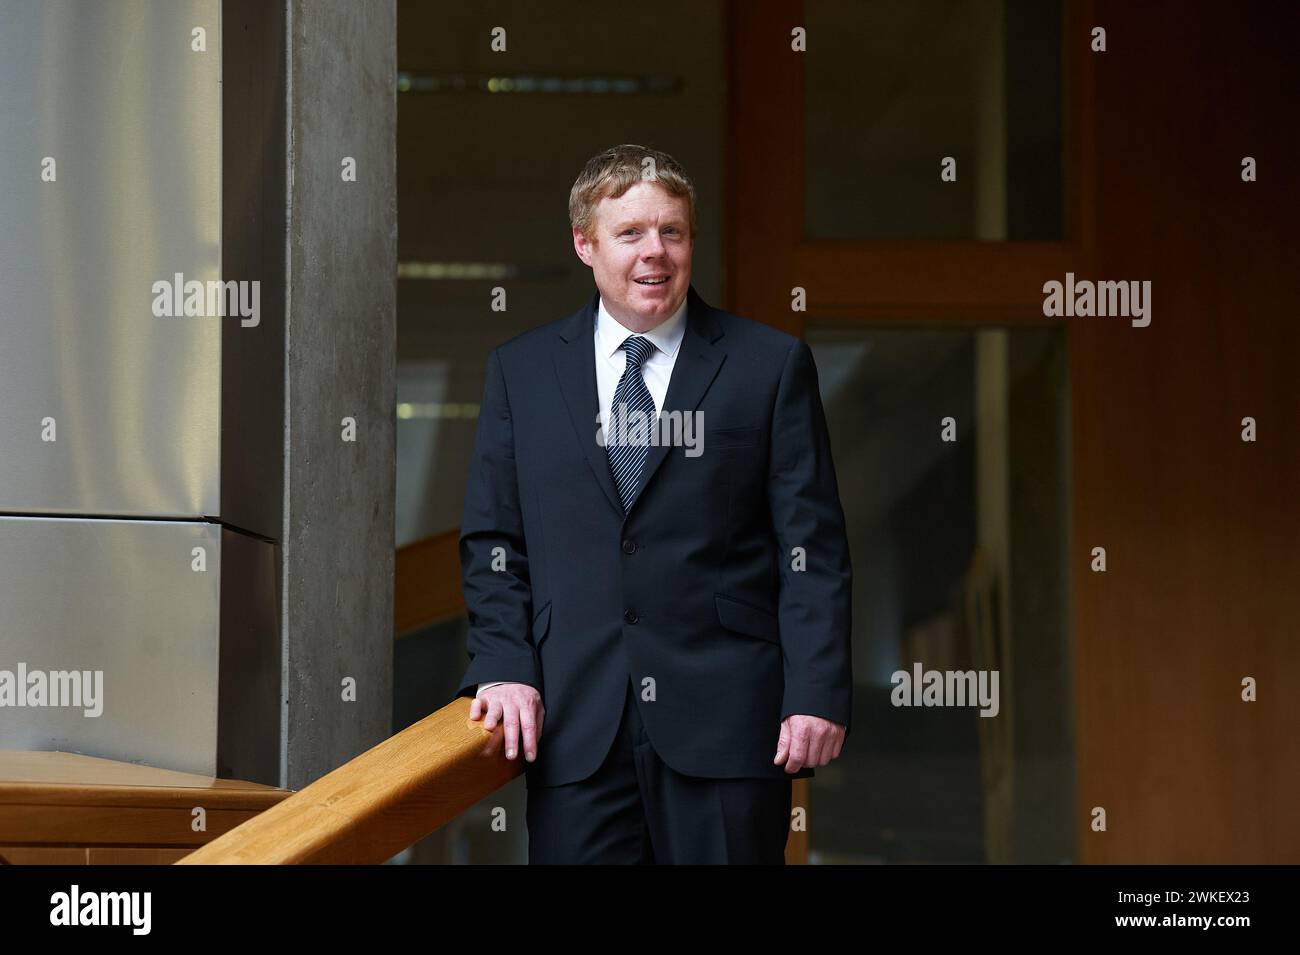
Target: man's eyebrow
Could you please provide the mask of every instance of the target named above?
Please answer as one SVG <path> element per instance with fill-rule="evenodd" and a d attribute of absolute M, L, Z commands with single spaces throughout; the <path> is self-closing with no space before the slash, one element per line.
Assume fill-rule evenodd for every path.
<path fill-rule="evenodd" d="M 626 228 L 631 227 L 640 227 L 644 220 L 637 219 L 631 220 L 623 220 L 615 223 L 611 228 L 614 230 L 621 231 Z M 675 217 L 667 218 L 663 223 L 664 227 L 673 226 L 683 226 L 686 220 Z"/>

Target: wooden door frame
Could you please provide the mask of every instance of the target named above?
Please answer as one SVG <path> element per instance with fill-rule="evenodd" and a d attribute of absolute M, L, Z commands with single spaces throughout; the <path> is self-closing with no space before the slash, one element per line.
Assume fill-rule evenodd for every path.
<path fill-rule="evenodd" d="M 1063 237 L 1062 241 L 810 240 L 803 235 L 804 137 L 804 54 L 790 50 L 792 28 L 803 24 L 803 0 L 728 0 L 725 17 L 727 98 L 724 168 L 726 227 L 724 231 L 725 299 L 728 308 L 802 337 L 808 315 L 842 324 L 908 321 L 934 321 L 993 326 L 1027 322 L 1043 325 L 1041 288 L 1045 277 L 1087 272 L 1094 245 L 1094 161 L 1093 58 L 1088 46 L 1093 0 L 1064 0 L 1062 24 L 1063 148 Z M 808 291 L 808 313 L 790 311 L 791 289 L 797 285 Z M 814 50 L 817 36 L 807 41 Z"/>

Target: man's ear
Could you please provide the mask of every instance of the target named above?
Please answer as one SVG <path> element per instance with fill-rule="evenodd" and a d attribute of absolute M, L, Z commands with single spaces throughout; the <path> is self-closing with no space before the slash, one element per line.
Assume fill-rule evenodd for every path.
<path fill-rule="evenodd" d="M 578 229 L 574 228 L 572 232 L 575 252 L 578 256 L 588 267 L 592 267 L 592 250 L 594 243 L 589 241 L 585 235 Z"/>

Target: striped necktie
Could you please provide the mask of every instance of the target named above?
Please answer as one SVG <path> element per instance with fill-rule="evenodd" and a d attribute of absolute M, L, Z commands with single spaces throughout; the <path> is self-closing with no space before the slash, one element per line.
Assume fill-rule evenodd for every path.
<path fill-rule="evenodd" d="M 651 431 L 655 426 L 657 411 L 654 400 L 643 380 L 642 365 L 655 347 L 650 340 L 641 336 L 627 336 L 622 346 L 626 355 L 626 366 L 615 391 L 608 429 L 604 433 L 613 478 L 625 511 L 629 507 L 647 455 Z"/>

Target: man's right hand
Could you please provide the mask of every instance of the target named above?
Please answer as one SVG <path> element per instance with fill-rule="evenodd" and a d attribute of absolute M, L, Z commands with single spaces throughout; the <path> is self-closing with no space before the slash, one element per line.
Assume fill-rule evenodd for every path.
<path fill-rule="evenodd" d="M 506 757 L 513 760 L 518 753 L 521 728 L 525 757 L 530 763 L 535 760 L 545 715 L 539 692 L 530 684 L 506 682 L 485 689 L 471 701 L 470 719 L 477 720 L 484 717 L 484 730 L 493 731 L 500 722 L 504 724 L 503 737 L 494 734 L 483 751 L 484 755 L 495 755 L 500 745 L 500 740 L 504 738 Z"/>

